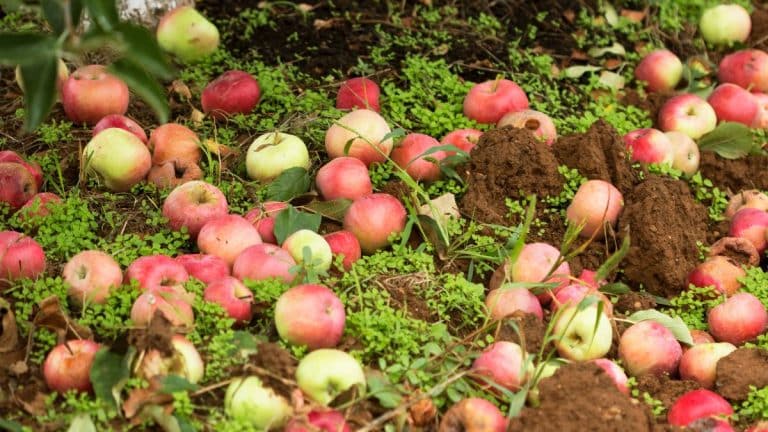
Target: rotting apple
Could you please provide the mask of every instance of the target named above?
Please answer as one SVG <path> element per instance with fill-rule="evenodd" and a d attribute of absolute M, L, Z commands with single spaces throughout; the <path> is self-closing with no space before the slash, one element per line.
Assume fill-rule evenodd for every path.
<path fill-rule="evenodd" d="M 248 280 L 265 280 L 273 278 L 281 280 L 289 285 L 297 276 L 290 271 L 296 266 L 296 262 L 289 252 L 273 244 L 262 243 L 248 247 L 237 257 L 233 265 L 232 275 L 241 281 Z"/>
<path fill-rule="evenodd" d="M 570 224 L 583 227 L 578 234 L 583 237 L 600 239 L 604 237 L 606 230 L 614 227 L 623 208 L 624 202 L 621 192 L 610 183 L 602 180 L 588 180 L 579 187 L 566 211 L 566 217 Z"/>
<path fill-rule="evenodd" d="M 20 164 L 26 168 L 33 178 L 38 190 L 41 189 L 43 182 L 43 174 L 40 166 L 35 162 L 31 162 L 27 161 L 15 152 L 10 150 L 0 151 L 0 162 L 14 162 Z"/>
<path fill-rule="evenodd" d="M 344 416 L 341 412 L 334 410 L 318 410 L 316 409 L 311 411 L 304 416 L 292 418 L 285 427 L 284 432 L 353 432 L 346 420 Z"/>
<path fill-rule="evenodd" d="M 373 188 L 368 169 L 364 163 L 358 159 L 350 157 L 338 157 L 330 161 L 319 169 L 317 173 L 315 182 L 319 193 L 326 200 L 348 199 L 353 201 L 359 198 L 369 195 L 373 193 Z"/>
<path fill-rule="evenodd" d="M 730 199 L 724 215 L 729 219 L 733 217 L 737 212 L 743 208 L 753 208 L 765 211 L 768 211 L 768 195 L 756 189 L 744 190 L 733 195 Z"/>
<path fill-rule="evenodd" d="M 219 304 L 236 323 L 244 324 L 250 321 L 253 315 L 252 309 L 253 299 L 253 294 L 239 279 L 229 276 L 210 282 L 204 291 L 204 300 L 210 302 Z"/>
<path fill-rule="evenodd" d="M 348 209 L 344 218 L 344 229 L 353 233 L 360 243 L 362 252 L 371 253 L 389 244 L 389 237 L 394 234 L 399 234 L 404 230 L 407 216 L 405 208 L 401 202 L 393 196 L 385 193 L 377 193 L 355 200 Z"/>
<path fill-rule="evenodd" d="M 62 394 L 68 391 L 87 392 L 92 390 L 90 374 L 95 357 L 101 346 L 92 340 L 82 339 L 75 339 L 56 345 L 48 354 L 43 365 L 43 374 L 47 386 L 51 389 Z"/>
<path fill-rule="evenodd" d="M 227 388 L 225 395 L 224 406 L 226 414 L 237 421 L 251 425 L 260 430 L 268 430 L 280 427 L 286 423 L 294 412 L 290 404 L 284 397 L 276 394 L 273 390 L 262 383 L 261 379 L 255 376 L 234 378 Z"/>
<path fill-rule="evenodd" d="M 358 396 L 364 396 L 366 391 L 366 379 L 361 365 L 354 357 L 341 350 L 324 348 L 312 351 L 301 359 L 296 370 L 296 380 L 300 389 L 315 402 L 326 407 L 340 395 L 354 389 Z"/>
<path fill-rule="evenodd" d="M 361 258 L 362 252 L 360 243 L 354 235 L 354 234 L 346 230 L 341 230 L 324 235 L 325 239 L 328 243 L 334 256 L 342 255 L 343 257 L 342 265 L 345 270 L 350 270 L 355 261 Z"/>
<path fill-rule="evenodd" d="M 651 128 L 645 128 L 632 131 L 626 134 L 623 138 L 626 147 L 631 153 L 631 159 L 642 163 L 653 164 L 661 164 L 672 165 L 674 160 L 674 151 L 672 142 L 669 139 L 662 131 Z"/>
<path fill-rule="evenodd" d="M 694 140 L 682 132 L 674 131 L 664 132 L 672 145 L 672 155 L 673 153 L 672 167 L 681 171 L 685 176 L 690 178 L 698 171 L 700 163 L 700 153 L 698 145 Z"/>
<path fill-rule="evenodd" d="M 463 104 L 463 111 L 465 116 L 480 123 L 487 124 L 497 124 L 506 113 L 526 110 L 529 106 L 529 100 L 523 89 L 511 80 L 499 78 L 495 80 L 490 80 L 476 84 L 471 88 L 465 97 Z"/>
<path fill-rule="evenodd" d="M 714 130 L 717 124 L 717 116 L 714 110 L 710 104 L 699 96 L 689 93 L 674 96 L 667 100 L 660 110 L 658 116 L 658 121 L 661 130 L 665 132 L 672 131 L 678 131 L 684 133 L 693 139 L 697 139 Z"/>
<path fill-rule="evenodd" d="M 154 184 L 159 188 L 174 188 L 182 184 L 191 181 L 203 179 L 203 171 L 197 164 L 191 161 L 183 160 L 174 160 L 163 164 L 152 166 L 147 176 L 147 181 Z"/>
<path fill-rule="evenodd" d="M 8 282 L 24 278 L 35 279 L 44 274 L 46 267 L 46 259 L 44 250 L 37 241 L 30 237 L 18 232 L 12 231 L 0 231 L 0 287 Z"/>
<path fill-rule="evenodd" d="M 471 128 L 465 128 L 452 131 L 443 137 L 440 142 L 444 145 L 452 145 L 465 152 L 470 153 L 476 147 L 483 132 L 479 130 Z M 455 154 L 455 152 L 447 151 L 448 156 Z"/>
<path fill-rule="evenodd" d="M 219 256 L 231 267 L 234 263 L 237 257 L 247 248 L 262 242 L 257 229 L 242 216 L 229 214 L 209 220 L 201 229 L 197 237 L 197 243 L 199 250 L 203 253 Z"/>
<path fill-rule="evenodd" d="M 192 308 L 188 301 L 187 295 L 174 291 L 146 291 L 139 296 L 134 303 L 131 310 L 130 317 L 134 326 L 141 327 L 147 327 L 157 311 L 158 311 L 170 322 L 172 326 L 190 329 L 194 326 L 194 313 Z"/>
<path fill-rule="evenodd" d="M 754 49 L 745 49 L 730 53 L 722 58 L 718 68 L 718 80 L 722 83 L 732 83 L 751 91 L 764 92 L 768 92 L 768 53 L 762 50 Z"/>
<path fill-rule="evenodd" d="M 269 181 L 277 177 L 285 170 L 296 167 L 309 169 L 310 164 L 308 151 L 304 142 L 297 136 L 281 132 L 271 132 L 257 137 L 249 146 L 246 157 L 246 170 L 249 178 L 264 181 Z"/>
<path fill-rule="evenodd" d="M 497 406 L 486 400 L 481 398 L 474 397 L 462 400 L 450 407 L 442 418 L 438 430 L 441 432 L 505 432 L 507 429 L 508 421 Z"/>
<path fill-rule="evenodd" d="M 574 305 L 563 308 L 555 318 L 556 320 L 552 332 L 555 337 L 554 343 L 560 355 L 565 358 L 578 361 L 584 361 L 596 359 L 605 356 L 611 347 L 613 333 L 610 320 L 604 312 L 599 310 L 596 302 L 586 307 Z"/>
<path fill-rule="evenodd" d="M 336 108 L 344 110 L 357 108 L 364 109 L 369 109 L 376 112 L 380 112 L 380 89 L 376 82 L 364 77 L 356 77 L 348 80 L 342 83 L 337 94 L 336 101 Z"/>
<path fill-rule="evenodd" d="M 189 63 L 199 61 L 215 52 L 219 45 L 220 37 L 217 27 L 191 6 L 180 6 L 164 14 L 158 24 L 156 35 L 160 47 L 184 61 Z"/>
<path fill-rule="evenodd" d="M 399 145 L 392 150 L 391 154 L 391 158 L 393 162 L 408 173 L 414 180 L 421 181 L 431 182 L 439 179 L 442 174 L 439 163 L 448 156 L 444 150 L 432 150 L 442 145 L 434 138 L 425 134 L 411 133 L 406 136 Z M 434 151 L 426 156 L 421 156 L 428 151 Z"/>
<path fill-rule="evenodd" d="M 202 156 L 201 144 L 198 135 L 193 131 L 185 126 L 175 123 L 166 123 L 151 131 L 148 146 L 153 151 L 152 161 L 154 165 L 162 165 L 176 161 L 181 161 L 195 164 L 199 163 Z"/>
<path fill-rule="evenodd" d="M 281 338 L 294 345 L 306 346 L 311 350 L 322 348 L 334 348 L 340 341 L 345 327 L 346 317 L 343 303 L 333 291 L 323 285 L 311 284 L 305 284 L 288 289 L 276 301 L 274 314 L 277 331 Z"/>
<path fill-rule="evenodd" d="M 636 323 L 624 331 L 619 340 L 619 356 L 629 374 L 635 376 L 646 374 L 672 374 L 677 370 L 682 354 L 682 349 L 679 342 L 668 328 L 658 322 L 651 320 L 646 320 Z"/>
<path fill-rule="evenodd" d="M 135 121 L 121 114 L 110 114 L 100 119 L 92 129 L 92 136 L 96 136 L 103 131 L 110 128 L 116 128 L 123 129 L 133 134 L 145 144 L 148 144 L 148 138 L 143 128 Z"/>
<path fill-rule="evenodd" d="M 132 133 L 120 128 L 111 128 L 103 131 L 91 139 L 85 147 L 83 152 L 84 166 L 86 173 L 95 175 L 102 180 L 105 186 L 111 190 L 121 192 L 128 191 L 135 185 L 145 179 L 151 167 L 152 157 L 146 145 Z"/>
<path fill-rule="evenodd" d="M 699 419 L 717 416 L 731 416 L 734 412 L 732 406 L 722 397 L 716 393 L 706 389 L 696 389 L 688 392 L 677 398 L 670 408 L 667 415 L 667 419 L 670 424 L 676 426 L 687 426 Z"/>
<path fill-rule="evenodd" d="M 686 350 L 681 359 L 679 366 L 680 379 L 697 381 L 704 388 L 712 388 L 715 382 L 717 364 L 719 360 L 737 349 L 735 346 L 726 342 L 719 343 L 707 343 L 695 345 Z"/>
<path fill-rule="evenodd" d="M 201 103 L 204 112 L 217 119 L 224 119 L 231 115 L 240 113 L 248 115 L 257 105 L 260 98 L 260 89 L 257 80 L 247 72 L 239 70 L 229 70 L 209 83 L 203 90 L 201 97 Z"/>
<path fill-rule="evenodd" d="M 38 189 L 34 178 L 24 166 L 18 163 L 12 162 L 0 162 L 0 203 L 8 204 L 13 211 L 19 209 L 33 197 L 37 194 Z"/>
<path fill-rule="evenodd" d="M 664 92 L 674 90 L 682 78 L 683 70 L 683 65 L 679 57 L 669 50 L 663 49 L 653 51 L 642 58 L 635 70 L 635 78 L 646 83 L 648 91 L 653 92 Z"/>
<path fill-rule="evenodd" d="M 760 260 L 759 254 L 751 241 L 743 238 L 735 237 L 722 237 L 709 247 L 708 257 L 712 257 L 720 255 L 729 256 L 739 259 L 739 262 L 750 266 L 755 266 L 759 264 Z"/>
<path fill-rule="evenodd" d="M 171 337 L 170 353 L 165 355 L 156 349 L 150 349 L 146 351 L 135 368 L 137 377 L 148 381 L 152 378 L 158 376 L 176 375 L 185 379 L 189 382 L 195 384 L 202 380 L 204 373 L 204 363 L 199 353 L 193 344 L 182 335 L 176 334 Z"/>
<path fill-rule="evenodd" d="M 176 187 L 166 198 L 163 205 L 163 216 L 168 219 L 170 228 L 177 231 L 186 227 L 191 238 L 196 238 L 201 228 L 210 220 L 227 215 L 228 211 L 228 205 L 225 195 L 215 186 L 203 181 L 191 181 Z"/>
<path fill-rule="evenodd" d="M 91 304 L 104 304 L 109 296 L 115 289 L 120 287 L 123 281 L 123 273 L 119 265 L 110 254 L 98 250 L 86 250 L 75 255 L 67 261 L 63 269 L 62 276 L 68 288 L 68 295 L 74 304 L 80 306 Z"/>
<path fill-rule="evenodd" d="M 78 68 L 70 75 L 62 87 L 62 103 L 65 113 L 69 119 L 76 123 L 83 123 L 94 125 L 107 115 L 114 114 L 124 115 L 128 107 L 130 96 L 128 87 L 124 81 L 117 77 L 108 73 L 106 67 L 102 65 L 89 65 Z"/>
<path fill-rule="evenodd" d="M 473 361 L 472 368 L 473 373 L 488 377 L 492 381 L 512 391 L 517 391 L 525 384 L 532 374 L 531 363 L 526 361 L 527 355 L 518 344 L 506 341 L 498 341 L 490 345 Z"/>
<path fill-rule="evenodd" d="M 302 229 L 293 233 L 286 238 L 282 244 L 282 248 L 287 251 L 298 264 L 302 264 L 319 271 L 325 271 L 329 270 L 333 261 L 333 255 L 330 246 L 323 236 L 315 232 L 308 229 Z M 310 262 L 305 262 L 305 253 L 308 248 Z"/>
<path fill-rule="evenodd" d="M 215 255 L 203 254 L 184 254 L 174 258 L 174 260 L 182 265 L 190 276 L 195 278 L 207 285 L 217 280 L 230 276 L 230 272 L 228 264 L 221 258 Z"/>
<path fill-rule="evenodd" d="M 257 228 L 263 242 L 273 244 L 278 244 L 274 233 L 275 218 L 280 211 L 287 208 L 288 204 L 284 202 L 268 201 L 246 212 L 244 217 Z"/>
<path fill-rule="evenodd" d="M 391 152 L 394 144 L 392 138 L 387 136 L 392 132 L 386 121 L 381 115 L 374 111 L 366 109 L 358 109 L 346 114 L 334 123 L 327 131 L 325 137 L 325 147 L 331 159 L 346 156 L 350 156 L 359 159 L 368 166 L 375 162 L 384 162 Z"/>
<path fill-rule="evenodd" d="M 750 293 L 741 292 L 733 295 L 724 302 L 710 309 L 707 316 L 710 333 L 719 342 L 728 342 L 737 346 L 753 339 L 765 332 L 768 322 L 768 313 L 765 307 L 759 299 Z"/>
<path fill-rule="evenodd" d="M 726 45 L 738 42 L 745 42 L 748 38 L 751 31 L 752 24 L 749 12 L 740 5 L 736 4 L 720 4 L 704 10 L 699 21 L 699 30 L 704 40 L 708 43 L 715 45 Z"/>
<path fill-rule="evenodd" d="M 746 271 L 730 258 L 723 256 L 716 256 L 710 258 L 696 266 L 688 275 L 688 284 L 700 287 L 712 286 L 719 292 L 728 296 L 735 294 L 741 287 L 740 278 L 746 276 Z"/>
<path fill-rule="evenodd" d="M 522 111 L 510 112 L 504 115 L 497 123 L 497 128 L 501 128 L 507 126 L 511 126 L 520 129 L 526 129 L 530 131 L 539 139 L 551 147 L 557 138 L 557 134 L 555 124 L 549 116 L 536 110 L 527 109 Z"/>
<path fill-rule="evenodd" d="M 543 319 L 543 311 L 540 303 L 535 295 L 525 288 L 512 288 L 504 284 L 500 288 L 492 290 L 486 295 L 485 305 L 489 312 L 491 319 L 500 320 L 505 318 L 518 311 L 536 315 L 539 319 Z"/>

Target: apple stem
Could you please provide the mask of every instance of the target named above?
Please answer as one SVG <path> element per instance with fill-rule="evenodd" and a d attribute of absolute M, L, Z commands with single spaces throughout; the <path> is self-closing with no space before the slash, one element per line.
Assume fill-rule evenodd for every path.
<path fill-rule="evenodd" d="M 74 356 L 74 353 L 70 346 L 68 341 L 64 342 L 64 345 L 68 351 L 69 351 L 70 355 Z"/>
<path fill-rule="evenodd" d="M 497 75 L 495 80 L 492 86 L 492 90 L 494 93 L 497 89 L 499 82 L 503 79 L 503 75 L 499 74 L 500 75 Z"/>

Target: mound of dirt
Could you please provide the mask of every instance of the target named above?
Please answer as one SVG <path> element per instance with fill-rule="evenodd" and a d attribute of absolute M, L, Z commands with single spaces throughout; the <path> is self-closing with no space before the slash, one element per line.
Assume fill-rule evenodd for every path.
<path fill-rule="evenodd" d="M 765 50 L 768 50 L 768 10 L 765 9 L 767 5 L 762 5 L 763 9 L 756 7 L 751 16 L 752 24 L 752 28 L 747 43 L 754 48 Z"/>
<path fill-rule="evenodd" d="M 514 321 L 517 328 L 513 327 L 512 323 L 504 322 L 495 340 L 513 342 L 525 348 L 525 351 L 529 353 L 539 353 L 546 336 L 546 325 L 542 319 L 532 314 L 517 311 L 510 316 L 509 320 Z M 552 348 L 550 345 L 547 350 Z"/>
<path fill-rule="evenodd" d="M 764 190 L 768 189 L 768 156 L 760 155 L 753 155 L 743 158 L 731 160 L 722 158 L 711 152 L 701 152 L 700 169 L 703 176 L 712 181 L 714 185 L 721 189 L 735 193 L 745 189 L 759 189 Z"/>
<path fill-rule="evenodd" d="M 637 378 L 637 387 L 640 392 L 646 392 L 659 401 L 667 408 L 668 408 L 681 396 L 689 391 L 697 389 L 701 387 L 697 382 L 689 380 L 676 380 L 672 379 L 667 375 L 660 375 L 647 374 Z"/>
<path fill-rule="evenodd" d="M 645 293 L 639 292 L 629 292 L 618 297 L 618 299 L 614 306 L 615 310 L 626 315 L 630 315 L 635 312 L 642 310 L 653 309 L 656 307 L 656 303 L 653 297 Z"/>
<path fill-rule="evenodd" d="M 650 176 L 625 197 L 626 205 L 619 220 L 619 231 L 623 236 L 627 229 L 631 239 L 631 245 L 628 253 L 624 260 L 625 277 L 636 285 L 642 285 L 649 292 L 656 295 L 672 297 L 687 287 L 685 283 L 687 275 L 698 263 L 699 252 L 697 246 L 697 241 L 705 242 L 707 237 L 707 212 L 705 207 L 695 201 L 686 182 L 654 176 Z"/>
<path fill-rule="evenodd" d="M 718 361 L 715 386 L 719 394 L 732 401 L 745 401 L 752 385 L 758 389 L 768 385 L 768 351 L 760 349 L 740 348 Z"/>
<path fill-rule="evenodd" d="M 610 377 L 598 366 L 592 363 L 572 363 L 560 367 L 552 377 L 542 380 L 539 384 L 541 405 L 537 408 L 524 408 L 519 417 L 512 419 L 509 430 L 518 431 L 557 431 L 561 432 L 576 431 L 606 432 L 611 431 L 652 431 L 654 421 L 650 412 L 645 404 L 620 392 L 613 383 Z"/>

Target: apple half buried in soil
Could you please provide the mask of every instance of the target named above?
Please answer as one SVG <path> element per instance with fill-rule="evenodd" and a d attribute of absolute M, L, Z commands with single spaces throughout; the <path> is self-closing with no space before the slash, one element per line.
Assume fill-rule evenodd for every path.
<path fill-rule="evenodd" d="M 705 389 L 696 389 L 688 392 L 679 397 L 672 405 L 669 410 L 667 416 L 667 420 L 671 425 L 680 426 L 687 426 L 699 419 L 717 416 L 731 416 L 734 412 L 732 406 L 726 400 L 716 393 Z"/>
<path fill-rule="evenodd" d="M 358 396 L 364 396 L 366 389 L 366 378 L 360 363 L 353 357 L 346 352 L 334 349 L 318 349 L 308 354 L 301 359 L 296 370 L 296 380 L 300 389 L 315 402 L 327 407 L 335 398 L 351 389 L 355 388 Z"/>
<path fill-rule="evenodd" d="M 625 202 L 621 193 L 614 185 L 602 180 L 588 180 L 579 187 L 566 211 L 566 219 L 575 226 L 583 226 L 579 234 L 582 237 L 600 239 L 604 237 L 606 231 L 614 228 Z"/>
<path fill-rule="evenodd" d="M 719 343 L 705 343 L 696 345 L 686 350 L 681 359 L 679 367 L 680 379 L 697 381 L 704 388 L 713 388 L 715 381 L 717 364 L 719 360 L 737 349 L 735 346 L 726 342 Z"/>
<path fill-rule="evenodd" d="M 497 407 L 490 402 L 484 399 L 474 397 L 462 400 L 449 408 L 443 417 L 438 429 L 441 432 L 505 432 L 507 429 L 508 421 Z"/>
<path fill-rule="evenodd" d="M 497 128 L 501 128 L 507 126 L 511 126 L 520 129 L 526 129 L 530 131 L 539 139 L 545 142 L 548 146 L 552 146 L 557 137 L 557 133 L 554 123 L 550 117 L 542 112 L 528 109 L 520 111 L 507 113 L 501 118 L 497 124 Z"/>
<path fill-rule="evenodd" d="M 225 395 L 224 406 L 226 414 L 237 421 L 251 425 L 260 430 L 268 430 L 272 428 L 278 428 L 286 423 L 293 413 L 292 407 L 284 397 L 278 395 L 270 388 L 263 384 L 256 375 L 234 379 L 227 388 Z"/>

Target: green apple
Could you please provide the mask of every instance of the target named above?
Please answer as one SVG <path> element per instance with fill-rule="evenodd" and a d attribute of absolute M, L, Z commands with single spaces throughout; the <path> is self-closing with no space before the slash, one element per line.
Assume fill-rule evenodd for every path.
<path fill-rule="evenodd" d="M 612 342 L 612 329 L 609 319 L 603 311 L 598 311 L 598 303 L 594 303 L 579 310 L 579 305 L 570 306 L 562 310 L 553 328 L 553 333 L 556 337 L 555 346 L 562 357 L 572 360 L 581 361 L 593 360 L 604 356 L 610 350 Z"/>
<path fill-rule="evenodd" d="M 219 32 L 215 25 L 208 20 L 191 6 L 181 6 L 166 13 L 159 22 L 156 35 L 160 47 L 178 57 L 185 62 L 193 62 L 198 61 L 212 54 L 218 48 L 220 37 Z"/>
<path fill-rule="evenodd" d="M 359 362 L 346 352 L 334 349 L 318 349 L 305 356 L 299 363 L 296 373 L 296 380 L 300 389 L 313 400 L 322 405 L 326 406 L 342 393 L 356 387 L 359 395 L 364 395 L 366 388 L 366 379 L 362 368 Z"/>
<path fill-rule="evenodd" d="M 699 25 L 699 29 L 704 40 L 709 43 L 715 45 L 728 45 L 737 42 L 744 42 L 748 39 L 752 25 L 750 14 L 744 7 L 736 4 L 720 4 L 704 11 L 700 19 Z"/>
<path fill-rule="evenodd" d="M 272 180 L 289 168 L 298 167 L 308 169 L 310 165 L 309 154 L 305 144 L 298 136 L 280 132 L 272 132 L 260 136 L 253 141 L 248 150 L 246 157 L 246 170 L 250 178 L 262 181 Z"/>
<path fill-rule="evenodd" d="M 92 138 L 86 146 L 83 153 L 83 166 L 87 174 L 98 176 L 107 188 L 114 191 L 127 191 L 145 178 L 151 167 L 151 155 L 146 145 L 132 133 L 120 128 L 109 128 Z"/>
<path fill-rule="evenodd" d="M 285 239 L 281 247 L 288 252 L 297 263 L 304 263 L 304 247 L 309 248 L 311 263 L 305 263 L 316 270 L 321 271 L 326 271 L 330 268 L 333 261 L 333 254 L 330 246 L 323 236 L 315 232 L 308 229 L 302 229 L 292 234 Z"/>
<path fill-rule="evenodd" d="M 285 398 L 276 394 L 272 389 L 265 386 L 257 376 L 250 376 L 242 378 L 238 378 L 231 382 L 226 391 L 224 405 L 226 414 L 237 421 L 250 424 L 261 430 L 277 429 L 283 426 L 293 414 L 293 409 Z"/>

